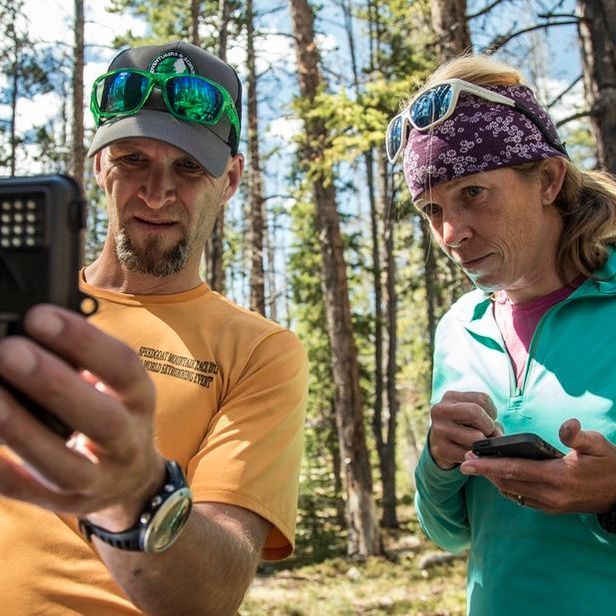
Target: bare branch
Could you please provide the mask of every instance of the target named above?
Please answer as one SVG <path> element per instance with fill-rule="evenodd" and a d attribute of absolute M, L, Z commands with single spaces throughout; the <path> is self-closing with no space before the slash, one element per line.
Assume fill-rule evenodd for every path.
<path fill-rule="evenodd" d="M 557 122 L 556 125 L 557 128 L 574 120 L 579 119 L 585 117 L 589 117 L 594 114 L 589 110 L 585 111 L 579 112 L 565 118 Z"/>
<path fill-rule="evenodd" d="M 570 13 L 554 13 L 549 12 L 545 13 L 538 13 L 537 16 L 538 18 L 545 19 L 560 18 L 575 19 L 579 21 L 579 17 L 577 15 Z"/>
<path fill-rule="evenodd" d="M 467 16 L 467 21 L 469 21 L 475 18 L 485 14 L 489 12 L 491 10 L 496 6 L 506 0 L 494 0 L 493 2 L 474 14 L 468 15 Z"/>
<path fill-rule="evenodd" d="M 576 24 L 580 21 L 577 19 L 573 20 L 552 23 L 538 24 L 517 31 L 507 35 L 498 36 L 489 44 L 480 51 L 493 53 L 502 47 L 514 38 L 532 31 L 543 29 L 554 26 L 569 25 Z"/>
<path fill-rule="evenodd" d="M 580 74 L 571 84 L 556 97 L 549 103 L 547 105 L 548 110 L 550 108 L 554 105 L 567 93 L 582 79 L 583 75 L 584 74 Z"/>

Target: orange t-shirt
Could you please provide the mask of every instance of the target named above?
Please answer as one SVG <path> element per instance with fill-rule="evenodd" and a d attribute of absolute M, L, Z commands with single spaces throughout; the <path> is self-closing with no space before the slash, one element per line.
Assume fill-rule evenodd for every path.
<path fill-rule="evenodd" d="M 307 394 L 307 362 L 305 351 L 293 333 L 255 313 L 238 307 L 203 284 L 192 290 L 175 295 L 135 296 L 105 291 L 82 283 L 82 291 L 98 299 L 99 309 L 89 321 L 130 345 L 138 354 L 157 388 L 156 445 L 165 457 L 177 460 L 185 471 L 196 502 L 218 502 L 247 508 L 271 522 L 273 526 L 261 556 L 267 561 L 286 557 L 293 551 L 300 463 L 303 449 L 303 425 Z M 0 498 L 0 552 L 4 561 L 0 574 L 0 593 L 3 613 L 61 615 L 78 613 L 103 616 L 139 613 L 117 586 L 91 546 L 80 536 L 75 518 L 56 515 L 27 504 Z"/>

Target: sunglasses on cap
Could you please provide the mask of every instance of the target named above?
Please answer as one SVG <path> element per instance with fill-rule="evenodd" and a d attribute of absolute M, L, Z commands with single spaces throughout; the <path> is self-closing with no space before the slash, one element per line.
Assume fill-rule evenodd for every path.
<path fill-rule="evenodd" d="M 550 135 L 537 116 L 530 110 L 516 100 L 463 80 L 452 79 L 438 83 L 426 90 L 406 108 L 391 120 L 386 130 L 386 152 L 390 163 L 394 163 L 406 146 L 409 133 L 409 124 L 418 131 L 423 132 L 427 131 L 447 120 L 454 112 L 461 92 L 466 92 L 491 102 L 511 107 L 522 113 L 532 121 L 549 145 L 567 156 L 566 149 L 562 143 Z"/>
<path fill-rule="evenodd" d="M 93 85 L 90 106 L 97 127 L 114 118 L 134 115 L 140 111 L 150 96 L 155 87 L 159 88 L 164 102 L 170 114 L 178 119 L 207 126 L 216 125 L 220 120 L 222 115 L 226 113 L 235 132 L 231 146 L 235 150 L 240 132 L 239 118 L 233 101 L 228 91 L 218 84 L 204 77 L 184 73 L 180 74 L 157 74 L 130 68 L 113 70 L 97 78 Z"/>

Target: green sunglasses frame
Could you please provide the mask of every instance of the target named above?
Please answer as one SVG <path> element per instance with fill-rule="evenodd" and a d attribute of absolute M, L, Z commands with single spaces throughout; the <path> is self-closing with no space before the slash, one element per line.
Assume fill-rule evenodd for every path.
<path fill-rule="evenodd" d="M 151 95 L 155 86 L 161 90 L 162 97 L 169 113 L 174 117 L 180 120 L 210 126 L 217 124 L 224 113 L 226 113 L 235 131 L 236 138 L 239 139 L 240 129 L 239 117 L 233 101 L 228 91 L 221 85 L 202 76 L 186 73 L 157 74 L 132 68 L 123 68 L 108 72 L 100 76 L 94 81 L 91 94 L 90 107 L 97 127 L 101 126 L 108 119 L 135 115 L 141 110 Z M 203 81 L 216 88 L 222 95 L 223 103 L 214 120 L 210 121 L 196 121 L 177 113 L 173 108 L 167 96 L 166 83 L 171 79 L 180 77 L 190 77 L 199 81 Z M 141 75 L 148 80 L 148 85 L 140 103 L 133 110 L 121 112 L 102 112 L 98 103 L 96 94 L 98 85 L 105 79 L 121 73 L 128 73 Z"/>

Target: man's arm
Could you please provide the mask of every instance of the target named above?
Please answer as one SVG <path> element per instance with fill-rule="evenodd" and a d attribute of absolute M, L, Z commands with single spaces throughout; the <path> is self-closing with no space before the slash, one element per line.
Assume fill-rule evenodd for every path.
<path fill-rule="evenodd" d="M 94 539 L 99 554 L 114 577 L 136 606 L 149 614 L 216 615 L 228 615 L 235 614 L 254 575 L 260 559 L 260 553 L 271 527 L 270 523 L 254 513 L 239 507 L 214 503 L 196 503 L 180 538 L 166 552 L 152 555 L 118 550 Z"/>
<path fill-rule="evenodd" d="M 27 315 L 25 327 L 32 339 L 13 337 L 0 340 L 0 375 L 47 408 L 80 434 L 70 445 L 48 430 L 0 387 L 0 439 L 20 458 L 0 454 L 0 494 L 29 502 L 54 512 L 86 516 L 91 522 L 115 533 L 133 526 L 146 500 L 159 490 L 164 478 L 164 461 L 154 444 L 155 391 L 136 353 L 121 342 L 98 330 L 78 315 L 55 307 L 39 306 Z M 150 555 L 122 551 L 95 541 L 102 558 L 133 601 L 150 613 L 233 614 L 254 574 L 258 557 L 271 525 L 252 512 L 236 507 L 206 503 L 196 505 L 182 536 L 166 553 Z"/>

